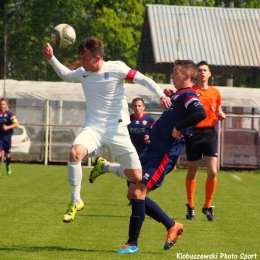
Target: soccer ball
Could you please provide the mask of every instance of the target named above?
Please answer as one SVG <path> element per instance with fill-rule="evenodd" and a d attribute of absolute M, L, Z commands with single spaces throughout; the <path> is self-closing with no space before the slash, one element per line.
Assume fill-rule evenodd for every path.
<path fill-rule="evenodd" d="M 51 38 L 53 42 L 58 48 L 62 48 L 62 49 L 66 48 L 70 45 L 74 44 L 74 43 L 76 39 L 76 34 L 74 28 L 67 24 L 60 24 L 53 28 L 53 29 L 51 33 Z"/>

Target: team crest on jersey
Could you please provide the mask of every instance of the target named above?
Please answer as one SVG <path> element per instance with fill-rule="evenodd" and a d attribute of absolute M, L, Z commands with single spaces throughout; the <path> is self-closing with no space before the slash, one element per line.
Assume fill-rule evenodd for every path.
<path fill-rule="evenodd" d="M 145 120 L 143 121 L 142 122 L 143 125 L 147 125 L 148 122 Z"/>
<path fill-rule="evenodd" d="M 7 114 L 4 114 L 4 117 L 7 117 Z"/>
<path fill-rule="evenodd" d="M 104 74 L 104 79 L 107 79 L 105 80 L 109 79 L 109 73 L 107 72 L 105 73 Z"/>
<path fill-rule="evenodd" d="M 180 95 L 175 95 L 173 99 L 174 100 L 176 100 L 179 96 Z"/>

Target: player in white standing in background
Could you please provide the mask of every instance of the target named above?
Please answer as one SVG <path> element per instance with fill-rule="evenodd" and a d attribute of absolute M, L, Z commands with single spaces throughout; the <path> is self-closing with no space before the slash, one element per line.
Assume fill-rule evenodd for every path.
<path fill-rule="evenodd" d="M 139 182 L 142 178 L 142 168 L 135 148 L 130 139 L 127 126 L 130 122 L 127 101 L 125 95 L 124 79 L 144 86 L 157 95 L 160 100 L 162 108 L 168 108 L 171 104 L 170 100 L 162 91 L 154 81 L 137 71 L 130 68 L 124 63 L 120 61 L 103 61 L 104 47 L 103 43 L 94 37 L 88 37 L 82 41 L 78 47 L 78 53 L 81 59 L 81 67 L 75 70 L 70 70 L 59 62 L 54 55 L 52 46 L 48 42 L 43 50 L 43 54 L 55 71 L 64 81 L 78 83 L 82 84 L 83 89 L 86 101 L 86 120 L 83 125 L 83 129 L 75 139 L 71 149 L 68 164 L 68 181 L 70 186 L 71 198 L 68 208 L 63 218 L 63 222 L 67 223 L 73 220 L 77 211 L 85 207 L 80 195 L 82 176 L 82 171 L 81 162 L 84 157 L 94 153 L 100 147 L 105 146 L 110 152 L 113 158 L 123 167 L 124 171 L 120 173 L 122 177 L 134 182 Z"/>

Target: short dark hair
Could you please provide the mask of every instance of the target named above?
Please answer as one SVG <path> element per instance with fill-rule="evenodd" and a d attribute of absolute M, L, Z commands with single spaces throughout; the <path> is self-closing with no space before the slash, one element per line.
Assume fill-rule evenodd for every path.
<path fill-rule="evenodd" d="M 174 63 L 175 66 L 178 65 L 182 67 L 182 71 L 183 73 L 187 73 L 187 72 L 191 75 L 191 79 L 192 81 L 196 78 L 197 72 L 196 64 L 191 60 L 175 60 Z"/>
<path fill-rule="evenodd" d="M 201 61 L 198 63 L 197 63 L 196 67 L 198 68 L 200 66 L 204 65 L 208 67 L 210 72 L 210 67 L 206 61 L 203 60 Z"/>
<path fill-rule="evenodd" d="M 102 59 L 104 55 L 104 45 L 101 41 L 96 38 L 92 36 L 93 37 L 89 37 L 83 40 L 78 47 L 78 54 L 81 54 L 86 51 L 89 50 L 93 57 L 99 55 Z"/>
<path fill-rule="evenodd" d="M 134 103 L 138 101 L 140 101 L 144 104 L 142 105 L 145 105 L 144 100 L 142 98 L 138 97 L 136 99 L 135 97 L 132 101 L 131 105 L 133 106 Z"/>

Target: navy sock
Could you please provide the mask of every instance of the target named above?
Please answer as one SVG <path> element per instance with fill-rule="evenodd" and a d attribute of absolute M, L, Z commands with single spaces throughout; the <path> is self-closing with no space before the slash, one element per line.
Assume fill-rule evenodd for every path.
<path fill-rule="evenodd" d="M 128 243 L 132 245 L 136 245 L 136 247 L 138 243 L 137 242 L 145 216 L 145 200 L 135 199 L 133 199 L 131 200 L 132 204 L 132 214 L 130 218 L 129 231 L 129 238 L 127 242 Z"/>
<path fill-rule="evenodd" d="M 175 223 L 156 203 L 156 202 L 151 199 L 147 197 L 146 196 L 145 202 L 145 206 L 146 214 L 158 222 L 162 223 L 166 228 L 167 230 L 173 226 L 174 226 Z"/>

